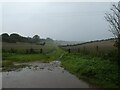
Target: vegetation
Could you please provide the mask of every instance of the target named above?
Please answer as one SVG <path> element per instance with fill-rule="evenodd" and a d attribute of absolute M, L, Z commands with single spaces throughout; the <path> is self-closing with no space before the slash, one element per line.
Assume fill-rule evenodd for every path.
<path fill-rule="evenodd" d="M 17 53 L 21 53 L 28 54 L 32 53 L 30 54 L 34 53 L 32 54 L 39 53 L 48 53 L 53 51 L 57 49 L 56 48 L 57 46 L 53 43 L 54 44 L 46 43 L 45 45 L 41 45 L 33 43 L 22 43 L 24 42 L 11 43 L 3 42 L 2 45 L 2 52 Z M 42 48 L 42 52 L 41 50 Z"/>
<path fill-rule="evenodd" d="M 20 69 L 25 67 L 29 67 L 30 65 L 25 64 L 21 65 L 14 65 L 14 62 L 12 61 L 6 61 L 8 60 L 2 62 L 2 71 L 7 71 L 20 70 Z"/>
<path fill-rule="evenodd" d="M 42 42 L 44 44 L 40 44 L 39 43 L 39 42 L 41 43 L 42 40 L 39 41 L 38 43 L 36 43 L 20 42 L 12 43 L 6 42 L 2 42 L 2 67 L 4 68 L 2 68 L 4 71 L 9 70 L 16 68 L 20 68 L 24 66 L 20 65 L 22 66 L 16 66 L 15 67 L 14 62 L 32 62 L 37 61 L 44 62 L 48 62 L 58 59 L 60 56 L 64 51 L 58 48 L 57 45 L 56 45 L 53 43 L 51 43 L 52 39 L 48 38 L 46 40 L 46 44 L 45 44 Z M 34 39 L 34 41 L 40 39 L 39 38 L 36 34 L 33 39 Z"/>
<path fill-rule="evenodd" d="M 59 46 L 60 48 L 56 47 L 58 46 L 54 44 L 54 41 L 50 38 L 45 39 L 41 39 L 38 35 L 33 36 L 32 38 L 30 37 L 24 37 L 18 34 L 14 33 L 9 35 L 5 33 L 0 36 L 0 39 L 2 35 L 2 46 L 3 44 L 2 51 L 2 68 L 4 71 L 7 70 L 11 70 L 11 68 L 19 68 L 26 67 L 26 65 L 14 65 L 14 62 L 28 62 L 32 61 L 49 62 L 53 60 L 59 59 L 60 55 L 65 52 L 63 50 L 67 51 L 69 53 L 67 53 L 61 58 L 62 65 L 65 69 L 74 74 L 79 78 L 81 78 L 92 84 L 99 86 L 97 87 L 110 88 L 118 88 L 120 83 L 120 72 L 119 68 L 120 62 L 119 58 L 120 58 L 120 10 L 120 3 L 119 1 L 119 5 L 113 5 L 113 6 L 112 10 L 111 8 L 112 14 L 107 13 L 105 18 L 110 24 L 110 31 L 114 34 L 115 38 L 110 39 L 106 40 L 101 40 L 86 42 L 78 44 L 70 45 L 65 45 Z M 61 48 L 64 50 L 59 49 Z M 113 42 L 116 41 L 116 43 Z"/>
<path fill-rule="evenodd" d="M 85 42 L 81 42 L 79 44 L 77 41 L 77 44 L 66 44 L 68 45 L 64 44 L 66 45 L 60 45 L 62 44 L 58 45 L 64 47 L 73 46 L 75 46 L 87 44 L 91 43 L 89 44 L 93 43 L 102 42 L 108 41 L 112 41 L 116 39 L 114 38 L 111 38 L 107 39 L 97 40 Z M 70 42 L 69 41 L 69 43 L 70 43 Z"/>
<path fill-rule="evenodd" d="M 109 22 L 110 31 L 109 29 L 109 31 L 113 33 L 113 34 L 116 39 L 116 45 L 118 54 L 118 58 L 116 59 L 118 64 L 119 70 L 118 69 L 119 76 L 118 74 L 119 78 L 118 77 L 119 85 L 120 87 L 120 0 L 117 4 L 116 6 L 115 3 L 111 9 L 110 8 L 111 12 L 112 13 L 106 13 L 105 20 L 106 18 L 107 22 Z"/>
<path fill-rule="evenodd" d="M 110 60 L 101 58 L 99 57 L 92 56 L 90 55 L 86 55 L 82 53 L 69 53 L 71 54 L 67 54 L 63 56 L 62 61 L 62 66 L 69 71 L 74 74 L 78 77 L 83 79 L 89 82 L 90 83 L 95 85 L 95 83 L 98 87 L 109 88 L 118 88 L 118 68 L 115 62 L 111 62 Z"/>
<path fill-rule="evenodd" d="M 34 39 L 35 42 L 34 43 L 26 42 L 17 42 L 13 43 L 5 42 L 2 43 L 2 70 L 5 71 L 9 71 L 14 69 L 18 69 L 28 66 L 26 65 L 16 65 L 13 63 L 18 62 L 32 62 L 36 61 L 45 62 L 49 62 L 58 59 L 63 53 L 65 54 L 61 59 L 62 65 L 65 69 L 74 74 L 78 77 L 83 79 L 87 81 L 92 84 L 99 86 L 97 87 L 110 88 L 118 88 L 118 83 L 119 85 L 118 78 L 118 66 L 116 61 L 117 55 L 117 51 L 116 53 L 117 48 L 115 47 L 114 46 L 114 39 L 105 40 L 99 41 L 94 41 L 87 43 L 72 45 L 60 46 L 58 47 L 53 41 L 52 43 L 52 39 L 48 38 L 45 40 L 46 42 L 44 43 L 44 39 L 41 39 L 36 34 L 32 40 Z M 14 36 L 13 34 L 12 37 Z"/>
<path fill-rule="evenodd" d="M 112 61 L 116 61 L 117 57 L 117 49 L 114 45 L 114 39 L 108 39 L 110 40 L 100 41 L 98 42 L 94 41 L 90 43 L 83 44 L 79 45 L 63 46 L 59 46 L 64 50 L 71 53 L 79 53 L 90 54 L 92 56 L 103 57 L 101 58 L 107 59 L 111 59 Z"/>
<path fill-rule="evenodd" d="M 112 13 L 104 13 L 106 14 L 105 19 L 109 22 L 110 26 L 109 24 L 110 30 L 108 31 L 112 32 L 115 37 L 116 39 L 117 37 L 116 41 L 116 45 L 118 49 L 118 53 L 119 55 L 117 56 L 120 56 L 120 14 L 119 16 L 120 12 L 120 2 L 118 2 L 118 5 L 115 5 L 115 3 L 111 9 Z"/>
<path fill-rule="evenodd" d="M 118 88 L 119 84 L 118 79 L 119 79 L 118 74 L 118 67 L 117 58 L 118 52 L 117 54 L 117 49 L 114 45 L 114 39 L 110 39 L 108 40 L 100 41 L 88 43 L 83 44 L 79 45 L 59 46 L 64 50 L 68 52 L 68 53 L 63 56 L 62 61 L 62 66 L 70 72 L 74 74 L 79 78 L 81 78 L 94 85 L 97 85 L 97 87 L 110 88 Z"/>
<path fill-rule="evenodd" d="M 36 61 L 47 62 L 55 60 L 58 58 L 59 58 L 59 56 L 64 52 L 58 48 L 56 48 L 56 50 L 52 52 L 46 54 L 36 53 L 29 54 L 19 53 L 3 53 L 2 55 L 3 59 L 2 57 L 3 61 L 6 60 L 16 62 L 21 62 L 32 61 Z"/>
<path fill-rule="evenodd" d="M 0 38 L 2 35 L 2 42 L 14 43 L 21 42 L 28 43 L 32 43 L 41 44 L 46 42 L 49 41 L 53 42 L 53 40 L 49 38 L 45 39 L 41 39 L 40 36 L 36 35 L 35 34 L 32 38 L 30 37 L 24 37 L 18 34 L 14 33 L 13 33 L 9 35 L 6 33 L 2 33 L 4 34 L 0 35 Z"/>
<path fill-rule="evenodd" d="M 18 66 L 14 65 L 14 62 L 20 62 L 18 63 L 25 62 L 32 62 L 36 61 L 45 62 L 49 62 L 54 60 L 59 59 L 59 58 L 64 51 L 60 50 L 62 49 L 56 48 L 57 49 L 52 52 L 46 54 L 36 53 L 31 54 L 17 53 L 6 53 L 6 52 L 2 54 L 2 58 L 3 56 L 2 61 L 2 70 L 5 71 L 12 70 L 16 68 L 17 69 L 22 68 L 27 66 L 25 65 L 20 65 Z"/>

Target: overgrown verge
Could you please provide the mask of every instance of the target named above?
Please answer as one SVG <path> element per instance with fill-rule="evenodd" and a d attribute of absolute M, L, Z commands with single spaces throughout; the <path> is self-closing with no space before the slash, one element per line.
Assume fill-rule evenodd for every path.
<path fill-rule="evenodd" d="M 102 58 L 89 55 L 87 55 L 79 53 L 80 54 L 76 53 L 72 53 L 64 55 L 61 61 L 62 61 L 62 65 L 65 69 L 74 74 L 79 78 L 81 78 L 92 84 L 96 85 L 103 88 L 118 88 L 118 70 L 116 62 L 112 62 L 108 59 L 104 59 Z"/>
<path fill-rule="evenodd" d="M 14 62 L 10 61 L 6 61 L 6 60 L 2 62 L 2 71 L 11 71 L 18 70 L 18 71 L 22 69 L 22 68 L 29 67 L 31 66 L 26 64 L 15 65 Z"/>

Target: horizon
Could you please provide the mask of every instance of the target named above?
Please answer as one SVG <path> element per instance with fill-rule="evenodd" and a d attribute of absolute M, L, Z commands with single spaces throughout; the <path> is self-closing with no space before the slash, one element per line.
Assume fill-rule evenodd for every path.
<path fill-rule="evenodd" d="M 111 37 L 111 38 L 105 38 L 105 39 L 96 39 L 96 40 L 89 40 L 89 41 L 67 41 L 67 40 L 57 40 L 57 39 L 54 39 L 50 37 L 42 38 L 39 35 L 40 39 L 46 39 L 49 38 L 55 41 L 61 41 L 61 42 L 64 42 L 65 41 L 65 42 L 81 42 L 81 43 L 84 43 L 84 42 L 91 42 L 91 41 L 101 41 L 101 40 L 109 40 L 109 39 L 115 39 L 115 37 Z M 33 38 L 35 35 L 33 35 L 32 37 L 29 36 L 24 36 L 18 33 L 11 33 L 11 34 L 8 34 L 8 33 L 0 33 L 0 37 L 2 34 L 8 34 L 10 36 L 11 34 L 17 34 L 20 35 L 21 37 L 26 37 L 27 38 L 29 37 L 29 38 Z M 37 34 L 36 35 L 37 35 Z"/>

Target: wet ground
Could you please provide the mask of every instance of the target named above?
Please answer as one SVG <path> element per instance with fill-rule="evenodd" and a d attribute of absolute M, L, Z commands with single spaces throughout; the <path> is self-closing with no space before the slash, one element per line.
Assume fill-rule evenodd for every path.
<path fill-rule="evenodd" d="M 54 61 L 50 63 L 49 63 L 31 62 L 33 63 L 22 63 L 19 64 L 26 64 L 30 65 L 31 66 L 27 67 L 13 71 L 6 72 L 2 72 L 2 87 L 5 88 L 87 88 L 92 87 L 89 84 L 81 80 L 80 80 L 75 76 L 71 74 L 65 70 L 63 69 L 65 68 L 60 67 L 60 61 Z M 20 63 L 16 63 L 15 64 L 16 65 L 20 65 L 18 64 Z"/>

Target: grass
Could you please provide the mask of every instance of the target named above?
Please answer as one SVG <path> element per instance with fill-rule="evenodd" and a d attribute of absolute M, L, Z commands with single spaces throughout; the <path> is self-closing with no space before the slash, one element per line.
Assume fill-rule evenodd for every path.
<path fill-rule="evenodd" d="M 26 67 L 28 65 L 16 65 L 18 66 L 14 65 L 14 62 L 20 62 L 18 63 L 25 62 L 31 62 L 38 61 L 46 63 L 54 60 L 58 59 L 64 51 L 60 50 L 62 49 L 57 48 L 55 51 L 48 54 L 26 54 L 12 53 L 3 53 L 2 67 L 2 71 L 8 71 L 15 70 Z"/>
<path fill-rule="evenodd" d="M 108 88 L 118 88 L 118 84 L 117 86 L 118 82 L 117 67 L 116 63 L 111 63 L 110 60 L 105 60 L 99 57 L 94 57 L 89 55 L 79 54 L 81 53 L 77 54 L 70 53 L 72 54 L 67 54 L 63 56 L 62 61 L 62 65 L 65 69 L 74 74 L 79 78 L 81 78 L 92 84 L 99 86 L 97 87 Z"/>
<path fill-rule="evenodd" d="M 6 60 L 17 62 L 21 62 L 32 61 L 42 61 L 47 62 L 55 60 L 59 58 L 60 56 L 64 51 L 60 49 L 57 47 L 56 48 L 53 52 L 51 52 L 46 54 L 42 53 L 44 54 L 39 53 L 31 54 L 17 53 L 3 53 L 2 55 L 3 59 L 2 57 L 3 61 Z"/>
<path fill-rule="evenodd" d="M 74 45 L 63 47 L 62 48 L 67 51 L 68 51 L 69 48 L 72 53 L 84 53 L 96 55 L 102 57 L 100 56 L 106 55 L 118 49 L 114 46 L 115 41 L 114 43 L 114 40 L 109 40 L 107 41 L 103 41 L 99 42 L 101 41 L 97 42 L 94 42 L 88 43 L 81 45 L 75 45 L 74 47 Z"/>
<path fill-rule="evenodd" d="M 5 60 L 5 61 L 2 62 L 2 71 L 7 71 L 20 70 L 20 69 L 28 66 L 28 67 L 31 66 L 26 64 L 22 65 L 14 65 L 14 62 Z"/>
<path fill-rule="evenodd" d="M 40 53 L 41 48 L 42 49 L 42 53 L 47 54 L 45 53 L 49 53 L 55 50 L 57 46 L 53 43 L 46 43 L 44 46 L 35 44 L 36 43 L 21 43 L 23 42 L 11 43 L 3 42 L 2 45 L 2 50 L 3 52 L 7 52 L 12 53 L 12 52 L 19 53 L 27 53 L 27 50 L 33 49 L 36 53 Z"/>
<path fill-rule="evenodd" d="M 10 62 L 10 60 L 15 62 L 19 61 L 20 62 L 32 61 L 41 60 L 48 59 L 48 57 L 46 55 L 42 54 L 23 54 L 9 53 L 3 53 L 3 60 L 9 60 Z M 5 55 L 4 56 L 4 54 L 5 54 Z"/>
<path fill-rule="evenodd" d="M 37 61 L 44 62 L 48 62 L 58 59 L 64 51 L 59 48 L 54 44 L 47 44 L 44 46 L 34 44 L 24 43 L 15 43 L 17 44 L 9 43 L 2 43 L 4 44 L 3 49 L 4 49 L 2 53 L 2 66 L 4 71 L 7 70 L 11 69 L 10 68 L 10 67 L 12 68 L 16 68 L 14 67 L 18 68 L 23 66 L 16 66 L 18 67 L 14 66 L 14 64 L 12 63 L 17 62 L 32 62 Z M 26 51 L 24 50 L 29 49 L 32 47 L 33 50 L 39 50 L 42 48 L 43 52 L 41 53 L 38 51 L 39 52 L 26 53 Z M 14 50 L 16 52 L 11 52 Z M 12 51 L 11 49 L 12 47 Z"/>
<path fill-rule="evenodd" d="M 72 53 L 66 54 L 61 58 L 62 65 L 65 69 L 74 74 L 79 78 L 81 78 L 94 85 L 97 85 L 98 87 L 109 88 L 117 88 L 118 86 L 118 82 L 117 67 L 116 62 L 114 62 L 111 60 L 110 59 L 111 57 L 109 56 L 113 55 L 114 52 L 109 55 L 107 55 L 107 58 L 104 58 L 100 56 L 99 57 L 95 54 L 91 55 L 89 51 L 94 50 L 92 51 L 96 53 L 96 51 L 97 51 L 99 55 L 100 50 L 102 50 L 102 52 L 105 52 L 104 54 L 108 52 L 109 52 L 109 48 L 105 48 L 108 46 L 103 45 L 103 44 L 105 43 L 101 44 L 102 46 L 98 46 L 99 47 L 98 50 L 96 49 L 96 45 L 92 45 L 91 43 L 91 47 L 90 47 L 89 43 L 88 46 L 83 47 L 83 53 L 81 50 L 79 46 L 71 47 L 65 47 L 65 49 L 71 48 L 74 49 L 75 52 L 78 52 L 78 48 L 80 50 L 79 53 Z M 3 48 L 4 48 L 5 51 L 9 51 L 12 48 L 18 51 L 18 53 L 3 52 L 2 57 L 3 62 L 2 63 L 3 70 L 9 70 L 12 68 L 17 68 L 26 67 L 24 66 L 16 66 L 15 67 L 14 62 L 31 62 L 35 61 L 48 62 L 58 59 L 64 53 L 66 53 L 55 45 L 52 45 L 48 44 L 44 46 L 40 46 L 33 44 L 35 45 L 30 44 L 28 47 L 28 44 L 24 44 L 18 43 L 16 44 L 5 44 Z M 30 49 L 31 47 L 34 49 L 40 49 L 42 48 L 44 53 L 40 53 L 26 54 L 25 51 L 26 49 Z M 112 43 L 110 46 L 113 51 L 112 45 Z M 93 48 L 94 49 L 89 49 L 87 48 L 91 48 L 92 46 Z M 98 43 L 96 44 L 98 45 Z M 22 54 L 21 52 L 22 50 Z M 116 55 L 115 53 L 114 55 Z"/>

